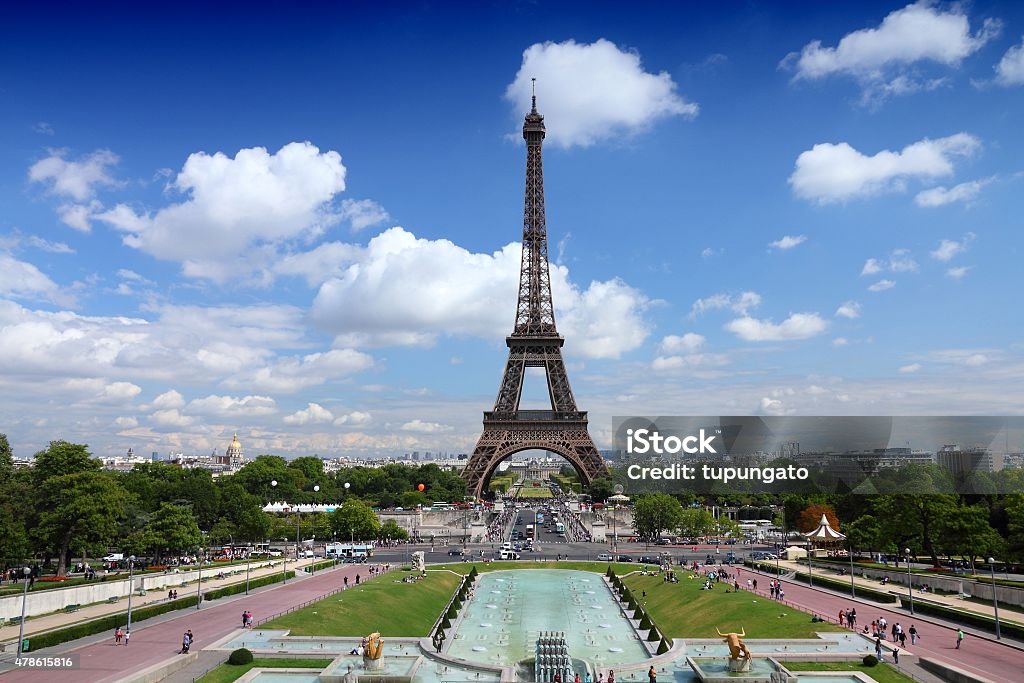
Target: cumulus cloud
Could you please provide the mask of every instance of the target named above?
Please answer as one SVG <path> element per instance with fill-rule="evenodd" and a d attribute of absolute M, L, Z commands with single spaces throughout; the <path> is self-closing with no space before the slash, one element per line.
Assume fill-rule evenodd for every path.
<path fill-rule="evenodd" d="M 135 417 L 127 416 L 119 416 L 113 421 L 113 425 L 115 428 L 125 430 L 134 428 L 138 426 L 138 421 Z"/>
<path fill-rule="evenodd" d="M 1011 86 L 1024 84 L 1024 38 L 1021 43 L 1009 49 L 994 68 L 996 73 L 996 82 L 1005 86 Z"/>
<path fill-rule="evenodd" d="M 367 354 L 351 349 L 333 349 L 329 351 L 313 353 L 300 357 L 285 357 L 253 370 L 240 373 L 225 380 L 224 385 L 230 388 L 247 387 L 260 391 L 287 393 L 291 393 L 322 384 L 329 380 L 349 376 L 373 367 L 374 363 L 373 358 Z"/>
<path fill-rule="evenodd" d="M 874 258 L 868 258 L 866 261 L 862 269 L 861 274 L 862 276 L 867 275 L 873 275 L 882 271 L 883 267 L 880 261 Z"/>
<path fill-rule="evenodd" d="M 789 250 L 805 242 L 807 239 L 805 235 L 792 236 L 786 235 L 779 239 L 769 243 L 769 249 Z"/>
<path fill-rule="evenodd" d="M 797 313 L 791 315 L 781 323 L 776 324 L 766 319 L 757 319 L 747 316 L 733 320 L 725 325 L 725 329 L 733 333 L 738 337 L 746 341 L 779 341 L 805 339 L 816 336 L 824 332 L 828 324 L 817 313 Z"/>
<path fill-rule="evenodd" d="M 660 344 L 660 349 L 667 353 L 687 353 L 695 351 L 702 347 L 706 341 L 704 336 L 694 333 L 687 332 L 681 336 L 673 335 L 664 336 Z"/>
<path fill-rule="evenodd" d="M 390 215 L 379 203 L 369 199 L 358 200 L 352 199 L 346 199 L 341 202 L 340 218 L 349 221 L 353 231 L 360 231 L 368 227 L 390 220 Z"/>
<path fill-rule="evenodd" d="M 838 337 L 833 339 L 832 343 L 834 347 L 844 347 L 849 345 L 849 340 L 844 337 Z"/>
<path fill-rule="evenodd" d="M 338 153 L 333 151 L 322 152 L 309 142 L 292 142 L 271 155 L 265 148 L 242 149 L 232 158 L 222 153 L 210 155 L 203 152 L 191 154 L 170 187 L 186 195 L 184 200 L 148 214 L 120 204 L 93 217 L 125 233 L 123 243 L 160 259 L 181 262 L 185 275 L 221 281 L 238 275 L 237 268 L 251 269 L 262 262 L 273 263 L 277 245 L 292 240 L 315 237 L 340 218 L 330 203 L 345 187 L 346 170 Z M 232 260 L 244 256 L 249 262 L 235 266 Z"/>
<path fill-rule="evenodd" d="M 932 88 L 943 79 L 927 79 L 919 76 L 916 66 L 924 62 L 955 68 L 999 33 L 1001 25 L 998 20 L 986 19 L 980 29 L 972 34 L 969 19 L 962 5 L 956 4 L 945 10 L 927 0 L 922 1 L 889 13 L 879 26 L 857 30 L 845 35 L 834 48 L 823 46 L 820 40 L 811 41 L 798 53 L 791 53 L 782 61 L 782 66 L 795 68 L 794 80 L 816 80 L 835 75 L 847 75 L 857 80 L 863 91 L 863 103 L 871 103 L 892 94 L 903 94 Z"/>
<path fill-rule="evenodd" d="M 277 412 L 277 405 L 273 398 L 267 396 L 249 395 L 242 397 L 210 394 L 204 398 L 191 400 L 187 407 L 187 412 L 191 414 L 231 418 L 238 417 L 256 417 L 269 415 Z"/>
<path fill-rule="evenodd" d="M 152 403 L 152 407 L 158 409 L 182 408 L 186 405 L 183 395 L 179 392 L 173 389 L 165 392 L 157 396 Z"/>
<path fill-rule="evenodd" d="M 43 273 L 34 265 L 28 262 L 19 260 L 10 254 L 0 250 L 0 295 L 21 299 L 34 300 L 44 300 L 63 305 L 70 305 L 74 303 L 74 297 L 63 291 L 53 280 Z"/>
<path fill-rule="evenodd" d="M 896 283 L 894 281 L 887 279 L 883 279 L 869 286 L 867 289 L 872 292 L 879 292 L 888 290 L 894 288 Z"/>
<path fill-rule="evenodd" d="M 699 107 L 677 94 L 677 86 L 667 72 L 649 73 L 643 69 L 638 52 L 619 47 L 604 38 L 593 43 L 585 44 L 573 41 L 536 43 L 524 51 L 521 66 L 513 82 L 506 87 L 505 98 L 513 104 L 517 118 L 531 109 L 532 77 L 537 79 L 538 109 L 548 120 L 547 141 L 559 147 L 588 146 L 616 136 L 636 134 L 646 129 L 657 120 L 673 116 L 695 117 Z"/>
<path fill-rule="evenodd" d="M 960 266 L 958 267 L 954 267 L 947 269 L 946 274 L 949 277 L 956 280 L 959 280 L 966 276 L 966 275 L 973 266 Z"/>
<path fill-rule="evenodd" d="M 80 202 L 92 198 L 98 186 L 115 186 L 119 184 L 110 174 L 110 168 L 118 163 L 119 159 L 112 151 L 100 149 L 77 160 L 69 160 L 65 158 L 66 150 L 52 150 L 49 156 L 36 162 L 30 167 L 28 175 L 31 181 L 45 184 L 53 195 L 69 197 Z"/>
<path fill-rule="evenodd" d="M 838 307 L 835 313 L 836 316 L 851 319 L 857 319 L 861 314 L 861 304 L 855 301 L 847 301 Z"/>
<path fill-rule="evenodd" d="M 917 272 L 919 268 L 918 264 L 911 255 L 909 250 L 905 249 L 894 249 L 886 260 L 882 260 L 874 258 L 867 259 L 861 271 L 861 276 L 868 276 L 877 274 L 884 271 L 901 273 L 906 272 Z"/>
<path fill-rule="evenodd" d="M 296 412 L 283 418 L 284 423 L 292 425 L 320 424 L 332 422 L 334 418 L 333 414 L 327 409 L 316 403 L 310 402 L 305 409 Z"/>
<path fill-rule="evenodd" d="M 372 422 L 372 417 L 370 413 L 359 411 L 352 411 L 352 412 L 338 416 L 333 423 L 336 426 L 361 426 L 366 425 Z"/>
<path fill-rule="evenodd" d="M 473 253 L 447 240 L 423 240 L 397 226 L 377 235 L 365 246 L 351 251 L 339 274 L 322 283 L 312 306 L 311 317 L 322 328 L 339 336 L 335 342 L 346 346 L 431 344 L 442 334 L 499 339 L 508 333 L 513 323 L 511 315 L 517 296 L 522 245 L 512 242 L 493 254 Z M 550 271 L 558 328 L 567 337 L 567 348 L 585 357 L 614 358 L 641 345 L 651 329 L 643 314 L 649 302 L 642 293 L 618 279 L 590 283 L 584 290 L 570 281 L 567 267 L 551 264 Z"/>
<path fill-rule="evenodd" d="M 939 245 L 934 251 L 930 252 L 932 258 L 942 262 L 947 262 L 959 254 L 965 252 L 970 242 L 977 236 L 972 232 L 968 232 L 961 241 L 942 239 Z"/>
<path fill-rule="evenodd" d="M 52 242 L 35 235 L 29 235 L 25 241 L 29 246 L 49 253 L 62 254 L 72 254 L 76 253 L 74 249 L 64 242 Z"/>
<path fill-rule="evenodd" d="M 914 363 L 902 366 L 898 370 L 899 373 L 906 374 L 910 374 L 915 373 L 921 370 L 923 366 L 919 363 Z"/>
<path fill-rule="evenodd" d="M 92 200 L 87 204 L 63 204 L 57 207 L 57 213 L 60 220 L 66 225 L 80 232 L 87 233 L 91 232 L 91 221 L 97 213 L 102 210 L 102 204 L 96 200 Z"/>
<path fill-rule="evenodd" d="M 700 353 L 689 353 L 680 355 L 658 356 L 652 361 L 651 366 L 653 370 L 658 371 L 713 367 L 726 365 L 729 361 L 728 356 L 724 354 Z"/>
<path fill-rule="evenodd" d="M 428 422 L 417 419 L 401 424 L 400 430 L 408 432 L 431 433 L 440 433 L 453 431 L 451 426 L 433 422 Z"/>
<path fill-rule="evenodd" d="M 924 208 L 932 208 L 956 202 L 963 202 L 968 203 L 975 199 L 980 192 L 992 179 L 990 178 L 961 183 L 949 188 L 941 186 L 921 191 L 916 195 L 914 200 L 917 205 Z"/>
<path fill-rule="evenodd" d="M 876 195 L 885 192 L 904 191 L 909 180 L 927 180 L 954 174 L 954 160 L 973 155 L 981 145 L 980 140 L 972 135 L 962 132 L 944 138 L 919 140 L 898 151 L 883 150 L 871 156 L 865 155 L 847 143 L 821 143 L 798 155 L 795 169 L 788 181 L 798 197 L 823 204 Z"/>
<path fill-rule="evenodd" d="M 183 415 L 178 409 L 168 409 L 153 412 L 149 417 L 149 421 L 155 428 L 170 429 L 178 429 L 190 426 L 196 420 L 192 417 Z"/>
<path fill-rule="evenodd" d="M 718 293 L 709 297 L 697 299 L 691 307 L 689 316 L 692 320 L 705 312 L 728 308 L 737 313 L 745 316 L 750 309 L 757 308 L 762 302 L 762 298 L 757 292 L 746 291 L 736 295 L 732 295 L 724 293 Z"/>

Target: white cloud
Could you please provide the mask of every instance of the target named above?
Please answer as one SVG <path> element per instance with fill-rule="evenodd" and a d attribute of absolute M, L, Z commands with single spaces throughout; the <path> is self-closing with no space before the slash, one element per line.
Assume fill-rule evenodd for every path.
<path fill-rule="evenodd" d="M 351 199 L 346 199 L 341 202 L 340 217 L 349 221 L 353 231 L 360 231 L 368 227 L 390 220 L 390 216 L 386 210 L 375 201 L 368 199 L 359 200 Z"/>
<path fill-rule="evenodd" d="M 688 368 L 715 367 L 726 365 L 729 361 L 728 356 L 724 354 L 690 353 L 681 355 L 659 356 L 654 359 L 651 364 L 652 369 L 656 371 L 673 370 Z"/>
<path fill-rule="evenodd" d="M 834 347 L 844 347 L 849 344 L 849 340 L 844 337 L 838 337 L 833 339 L 832 343 Z"/>
<path fill-rule="evenodd" d="M 363 426 L 372 422 L 372 417 L 370 413 L 359 411 L 352 411 L 352 412 L 339 416 L 332 422 L 336 426 Z"/>
<path fill-rule="evenodd" d="M 105 401 L 120 403 L 131 400 L 142 392 L 141 387 L 129 382 L 113 382 L 104 387 L 101 399 Z"/>
<path fill-rule="evenodd" d="M 845 35 L 835 47 L 824 47 L 819 39 L 809 42 L 800 52 L 788 55 L 782 64 L 796 68 L 795 80 L 814 80 L 838 74 L 850 75 L 861 84 L 866 104 L 890 94 L 902 94 L 932 87 L 937 79 L 921 79 L 914 67 L 921 62 L 930 62 L 954 68 L 998 34 L 1001 27 L 999 20 L 987 19 L 976 33 L 971 33 L 969 20 L 960 4 L 945 10 L 926 0 L 890 12 L 878 27 L 861 29 Z"/>
<path fill-rule="evenodd" d="M 954 267 L 947 269 L 946 274 L 947 276 L 952 278 L 958 280 L 962 279 L 970 270 L 973 266 L 962 266 L 958 267 Z"/>
<path fill-rule="evenodd" d="M 37 133 L 37 134 L 53 136 L 55 133 L 55 131 L 50 123 L 43 121 L 33 123 L 32 128 L 33 132 Z"/>
<path fill-rule="evenodd" d="M 157 410 L 149 416 L 149 420 L 155 427 L 177 429 L 190 426 L 195 420 L 191 417 L 182 415 L 178 409 Z"/>
<path fill-rule="evenodd" d="M 138 421 L 135 417 L 127 416 L 118 416 L 113 422 L 113 426 L 123 430 L 132 429 L 138 426 Z"/>
<path fill-rule="evenodd" d="M 914 201 L 919 207 L 930 208 L 941 206 L 955 202 L 971 202 L 987 184 L 991 182 L 992 178 L 980 180 L 970 181 L 958 184 L 950 188 L 940 186 L 921 191 L 915 197 Z"/>
<path fill-rule="evenodd" d="M 855 301 L 847 301 L 838 307 L 835 313 L 836 316 L 851 319 L 855 319 L 861 316 L 861 304 Z"/>
<path fill-rule="evenodd" d="M 35 235 L 30 235 L 27 239 L 27 244 L 42 251 L 59 254 L 75 254 L 75 250 L 64 242 L 52 242 Z"/>
<path fill-rule="evenodd" d="M 425 433 L 440 433 L 453 431 L 451 426 L 433 422 L 426 422 L 419 419 L 415 419 L 401 425 L 400 429 L 403 431 Z"/>
<path fill-rule="evenodd" d="M 797 313 L 791 315 L 780 324 L 775 324 L 768 320 L 757 319 L 747 316 L 733 320 L 726 324 L 724 329 L 733 333 L 741 339 L 748 341 L 776 341 L 806 339 L 819 335 L 827 329 L 827 322 L 815 313 Z"/>
<path fill-rule="evenodd" d="M 162 208 L 153 213 L 138 213 L 123 203 L 94 217 L 125 233 L 124 243 L 160 259 L 182 262 L 185 275 L 223 281 L 255 269 L 265 268 L 276 260 L 276 246 L 283 242 L 317 236 L 339 219 L 329 202 L 344 189 L 346 170 L 338 153 L 333 151 L 322 152 L 308 141 L 286 144 L 273 155 L 263 148 L 242 149 L 233 159 L 220 152 L 212 155 L 201 152 L 191 154 L 170 187 L 187 195 L 183 201 Z"/>
<path fill-rule="evenodd" d="M 696 300 L 693 304 L 689 316 L 692 319 L 708 311 L 728 308 L 737 313 L 745 316 L 750 309 L 757 308 L 762 302 L 762 298 L 757 292 L 746 291 L 736 295 L 731 295 L 724 293 L 715 294 L 709 297 Z"/>
<path fill-rule="evenodd" d="M 277 405 L 273 398 L 267 396 L 251 395 L 240 397 L 210 394 L 204 398 L 191 400 L 187 407 L 187 412 L 193 414 L 223 417 L 254 417 L 270 415 L 277 412 Z"/>
<path fill-rule="evenodd" d="M 883 268 L 881 262 L 874 258 L 868 258 L 866 261 L 862 269 L 861 274 L 862 276 L 867 275 L 873 275 L 881 272 Z"/>
<path fill-rule="evenodd" d="M 69 161 L 64 158 L 66 150 L 52 150 L 49 156 L 33 164 L 29 170 L 29 180 L 46 184 L 52 194 L 70 197 L 81 202 L 89 199 L 94 195 L 97 186 L 115 186 L 119 184 L 109 173 L 109 167 L 116 165 L 120 159 L 112 151 L 100 149 L 75 161 Z"/>
<path fill-rule="evenodd" d="M 701 257 L 705 259 L 715 256 L 718 252 L 714 249 L 710 247 L 705 247 L 701 252 Z"/>
<path fill-rule="evenodd" d="M 908 180 L 915 179 L 924 180 L 953 175 L 955 158 L 971 156 L 980 146 L 980 140 L 971 134 L 961 132 L 944 138 L 920 140 L 905 147 L 900 151 L 883 150 L 869 157 L 846 143 L 821 143 L 800 154 L 789 182 L 796 196 L 822 204 L 870 196 L 891 191 L 903 191 Z"/>
<path fill-rule="evenodd" d="M 706 341 L 704 336 L 694 333 L 688 332 L 681 336 L 673 335 L 664 336 L 660 344 L 660 349 L 668 354 L 693 352 L 702 347 Z"/>
<path fill-rule="evenodd" d="M 20 260 L 7 253 L 0 251 L 0 295 L 36 300 L 46 300 L 58 303 L 71 303 L 70 297 L 62 293 L 59 286 L 33 264 Z"/>
<path fill-rule="evenodd" d="M 776 398 L 763 397 L 760 401 L 760 412 L 764 414 L 773 415 L 785 415 L 793 413 L 793 409 L 788 409 L 784 403 L 784 402 Z"/>
<path fill-rule="evenodd" d="M 894 288 L 896 283 L 893 280 L 883 279 L 873 284 L 868 287 L 868 291 L 875 292 L 879 292 L 888 290 Z"/>
<path fill-rule="evenodd" d="M 805 242 L 807 239 L 805 235 L 792 236 L 786 235 L 779 239 L 769 243 L 769 248 L 785 250 L 791 249 Z"/>
<path fill-rule="evenodd" d="M 999 63 L 994 68 L 996 72 L 996 82 L 1002 85 L 1007 86 L 1019 85 L 1024 84 L 1024 38 L 1020 44 L 1012 47 L 1004 54 Z"/>
<path fill-rule="evenodd" d="M 919 363 L 914 363 L 903 366 L 901 366 L 898 370 L 899 373 L 906 374 L 910 374 L 915 373 L 921 370 L 923 366 Z"/>
<path fill-rule="evenodd" d="M 695 117 L 699 108 L 676 93 L 677 86 L 667 72 L 653 74 L 643 70 L 638 52 L 620 48 L 605 38 L 590 44 L 581 44 L 574 41 L 537 43 L 524 50 L 521 66 L 514 80 L 506 89 L 505 98 L 513 103 L 517 118 L 530 110 L 532 78 L 537 78 L 538 109 L 550 123 L 546 139 L 558 147 L 587 146 L 621 135 L 635 134 L 646 129 L 657 120 L 672 116 Z"/>
<path fill-rule="evenodd" d="M 87 204 L 63 204 L 57 207 L 57 213 L 61 222 L 78 231 L 85 233 L 91 232 L 91 221 L 102 208 L 102 204 L 96 200 L 92 200 Z"/>
<path fill-rule="evenodd" d="M 347 377 L 370 368 L 374 365 L 373 357 L 352 349 L 334 349 L 329 351 L 310 354 L 300 357 L 285 357 L 253 370 L 242 372 L 225 380 L 224 385 L 230 388 L 250 388 L 258 391 L 292 393 L 336 379 Z"/>
<path fill-rule="evenodd" d="M 498 339 L 508 334 L 517 294 L 522 245 L 513 243 L 492 254 L 473 253 L 446 240 L 419 239 L 398 226 L 385 231 L 351 253 L 339 276 L 324 281 L 313 303 L 311 317 L 319 326 L 338 335 L 336 345 L 401 345 L 433 343 L 439 335 L 464 335 Z M 649 333 L 650 325 L 641 315 L 650 303 L 642 293 L 617 279 L 590 283 L 585 290 L 571 282 L 566 266 L 551 265 L 550 270 L 557 325 L 567 339 L 567 349 L 586 357 L 614 358 L 641 345 Z"/>
<path fill-rule="evenodd" d="M 333 414 L 327 409 L 316 403 L 311 402 L 307 404 L 307 408 L 296 412 L 283 418 L 284 423 L 292 425 L 321 424 L 332 422 L 334 418 Z"/>
<path fill-rule="evenodd" d="M 152 403 L 152 407 L 158 409 L 182 408 L 186 405 L 183 395 L 177 391 L 172 389 L 165 392 L 157 396 Z"/>
<path fill-rule="evenodd" d="M 946 239 L 942 239 L 938 247 L 930 253 L 933 258 L 942 262 L 947 262 L 959 254 L 965 252 L 970 242 L 977 236 L 972 232 L 968 232 L 964 237 L 962 241 L 958 241 Z"/>

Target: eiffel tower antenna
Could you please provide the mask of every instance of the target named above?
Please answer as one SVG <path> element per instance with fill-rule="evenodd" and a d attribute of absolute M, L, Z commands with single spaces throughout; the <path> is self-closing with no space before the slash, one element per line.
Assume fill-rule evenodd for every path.
<path fill-rule="evenodd" d="M 506 339 L 509 353 L 502 381 L 492 411 L 484 413 L 484 430 L 463 473 L 469 493 L 480 499 L 486 491 L 490 478 L 500 462 L 517 452 L 530 449 L 547 450 L 562 456 L 577 470 L 583 483 L 587 484 L 595 478 L 609 475 L 608 471 L 588 432 L 587 412 L 578 410 L 570 385 L 561 351 L 565 339 L 557 332 L 550 284 L 542 157 L 542 144 L 546 134 L 543 116 L 536 109 L 535 78 L 533 82 L 532 109 L 524 119 L 523 134 L 527 149 L 521 267 L 515 320 L 512 332 Z M 525 372 L 527 367 L 539 367 L 545 370 L 551 408 L 547 410 L 519 410 Z"/>

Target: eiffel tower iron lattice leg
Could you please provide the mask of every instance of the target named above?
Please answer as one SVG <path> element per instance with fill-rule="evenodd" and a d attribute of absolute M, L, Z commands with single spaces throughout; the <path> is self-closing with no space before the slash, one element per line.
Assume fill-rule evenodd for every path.
<path fill-rule="evenodd" d="M 527 143 L 527 162 L 522 255 L 519 292 L 513 333 L 506 339 L 509 355 L 493 411 L 484 413 L 484 430 L 463 473 L 468 492 L 478 498 L 484 495 L 490 477 L 501 461 L 517 452 L 532 449 L 546 450 L 562 456 L 577 470 L 583 483 L 588 484 L 595 478 L 608 475 L 608 471 L 588 432 L 587 413 L 578 409 L 572 392 L 561 351 L 564 340 L 557 332 L 550 287 L 542 163 L 542 143 L 545 133 L 543 118 L 537 111 L 535 96 L 532 109 L 524 120 L 523 135 Z M 544 368 L 551 410 L 520 410 L 524 376 L 528 367 Z"/>

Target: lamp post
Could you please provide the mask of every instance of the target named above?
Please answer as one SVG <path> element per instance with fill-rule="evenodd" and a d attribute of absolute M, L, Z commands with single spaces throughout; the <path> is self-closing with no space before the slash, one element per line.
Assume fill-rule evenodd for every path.
<path fill-rule="evenodd" d="M 287 556 L 286 551 L 282 554 L 283 560 L 282 579 L 282 583 L 285 584 L 287 583 Z M 278 481 L 273 479 L 270 483 L 272 488 L 276 488 L 278 485 Z M 269 545 L 268 548 L 269 551 Z"/>
<path fill-rule="evenodd" d="M 251 557 L 251 548 L 247 551 L 247 555 L 246 560 L 247 560 L 246 569 L 246 582 L 245 595 L 249 594 L 250 569 Z"/>
<path fill-rule="evenodd" d="M 809 587 L 813 588 L 813 546 L 811 543 L 808 553 L 807 551 L 808 569 L 809 569 L 808 573 Z"/>
<path fill-rule="evenodd" d="M 988 560 L 990 567 L 992 581 L 993 599 L 994 609 L 995 627 L 996 639 L 1000 640 L 1001 636 L 997 597 L 996 592 L 996 588 L 994 568 L 995 559 L 989 556 Z"/>
<path fill-rule="evenodd" d="M 905 549 L 905 557 L 907 565 L 908 581 L 908 588 L 909 606 L 911 615 L 914 615 L 914 609 L 912 589 L 911 557 L 911 550 L 908 548 Z"/>
<path fill-rule="evenodd" d="M 24 632 L 24 626 L 27 598 L 27 591 L 29 583 L 29 579 L 32 569 L 26 565 L 23 569 L 23 577 L 24 581 L 23 596 L 20 625 L 19 629 L 18 648 L 19 658 L 20 660 L 20 655 L 24 650 L 24 642 L 23 638 Z"/>
<path fill-rule="evenodd" d="M 129 587 L 128 604 L 127 623 L 126 630 L 130 633 L 132 618 L 132 607 L 133 585 L 133 573 L 134 563 L 136 559 L 136 556 L 132 555 L 128 558 L 129 562 Z"/>
<path fill-rule="evenodd" d="M 851 598 L 856 599 L 855 589 L 854 574 L 853 547 L 851 540 L 849 549 L 850 569 L 851 591 Z"/>
<path fill-rule="evenodd" d="M 314 557 L 312 558 L 312 562 L 310 566 L 310 571 L 311 575 L 315 573 L 316 558 L 315 549 L 314 550 Z M 314 507 L 316 504 L 317 497 L 316 495 L 320 489 L 320 485 L 314 485 L 313 489 L 314 493 Z M 314 543 L 314 549 L 315 547 L 315 534 L 310 536 Z"/>
<path fill-rule="evenodd" d="M 201 607 L 202 599 L 201 585 L 202 577 L 203 549 L 201 546 L 199 549 L 199 555 L 197 559 L 198 565 L 197 595 L 197 603 L 196 608 L 198 611 Z"/>

